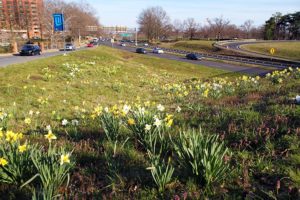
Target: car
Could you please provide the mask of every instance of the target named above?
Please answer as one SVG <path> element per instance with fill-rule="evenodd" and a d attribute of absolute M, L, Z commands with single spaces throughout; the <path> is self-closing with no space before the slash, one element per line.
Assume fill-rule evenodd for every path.
<path fill-rule="evenodd" d="M 124 43 L 122 43 L 119 45 L 125 47 L 127 45 Z"/>
<path fill-rule="evenodd" d="M 65 46 L 65 50 L 70 51 L 76 50 L 76 47 L 71 43 L 67 43 Z"/>
<path fill-rule="evenodd" d="M 30 56 L 36 55 L 40 55 L 41 53 L 41 49 L 38 45 L 30 44 L 25 44 L 21 49 L 21 51 L 19 52 L 21 56 L 26 55 L 32 55 Z"/>
<path fill-rule="evenodd" d="M 147 43 L 145 43 L 144 46 L 149 46 L 149 44 Z"/>
<path fill-rule="evenodd" d="M 158 47 L 154 48 L 152 52 L 158 54 L 162 54 L 165 52 L 160 48 L 156 48 Z"/>
<path fill-rule="evenodd" d="M 148 52 L 143 48 L 137 48 L 136 51 L 136 53 L 146 54 Z"/>
<path fill-rule="evenodd" d="M 88 45 L 87 43 L 87 47 L 94 47 L 94 43 L 89 43 Z"/>
<path fill-rule="evenodd" d="M 201 58 L 195 54 L 193 53 L 189 53 L 191 54 L 187 54 L 186 57 L 187 59 L 192 60 L 201 60 Z"/>

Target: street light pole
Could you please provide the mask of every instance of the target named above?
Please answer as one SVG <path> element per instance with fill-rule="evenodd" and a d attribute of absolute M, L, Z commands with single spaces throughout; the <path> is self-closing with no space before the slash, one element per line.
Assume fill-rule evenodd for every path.
<path fill-rule="evenodd" d="M 135 28 L 135 44 L 137 47 L 137 28 Z"/>

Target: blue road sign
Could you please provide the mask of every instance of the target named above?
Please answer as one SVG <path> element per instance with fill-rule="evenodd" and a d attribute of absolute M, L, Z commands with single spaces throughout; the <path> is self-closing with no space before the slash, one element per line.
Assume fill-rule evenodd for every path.
<path fill-rule="evenodd" d="M 60 13 L 55 13 L 56 14 L 53 14 L 54 25 L 54 29 L 55 33 L 57 31 L 64 31 L 64 15 Z"/>

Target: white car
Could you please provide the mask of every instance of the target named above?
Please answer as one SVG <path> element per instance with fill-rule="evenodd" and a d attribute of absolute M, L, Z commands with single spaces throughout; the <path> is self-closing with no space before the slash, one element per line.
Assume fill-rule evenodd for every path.
<path fill-rule="evenodd" d="M 147 43 L 145 43 L 144 46 L 149 46 L 149 44 Z"/>
<path fill-rule="evenodd" d="M 68 42 L 65 46 L 65 50 L 69 51 L 73 51 L 77 49 L 76 48 L 73 44 L 69 43 Z"/>
<path fill-rule="evenodd" d="M 127 45 L 125 43 L 121 43 L 121 46 L 125 47 Z"/>
<path fill-rule="evenodd" d="M 152 52 L 158 54 L 163 54 L 164 52 L 162 49 L 158 48 L 154 48 Z"/>

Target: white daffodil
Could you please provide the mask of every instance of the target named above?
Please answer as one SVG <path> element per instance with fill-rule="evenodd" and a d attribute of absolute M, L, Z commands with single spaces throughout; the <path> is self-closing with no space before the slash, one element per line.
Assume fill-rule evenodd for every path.
<path fill-rule="evenodd" d="M 160 119 L 156 118 L 154 124 L 156 127 L 157 127 L 161 126 L 162 122 Z"/>
<path fill-rule="evenodd" d="M 177 105 L 176 112 L 180 113 L 182 109 L 180 108 L 182 107 L 178 106 Z"/>
<path fill-rule="evenodd" d="M 62 121 L 62 125 L 65 126 L 68 124 L 68 120 L 64 119 Z"/>
<path fill-rule="evenodd" d="M 165 109 L 166 108 L 162 105 L 160 103 L 157 107 L 158 111 L 159 111 L 163 112 Z"/>
<path fill-rule="evenodd" d="M 147 124 L 145 126 L 145 131 L 150 131 L 152 127 L 151 125 Z"/>

